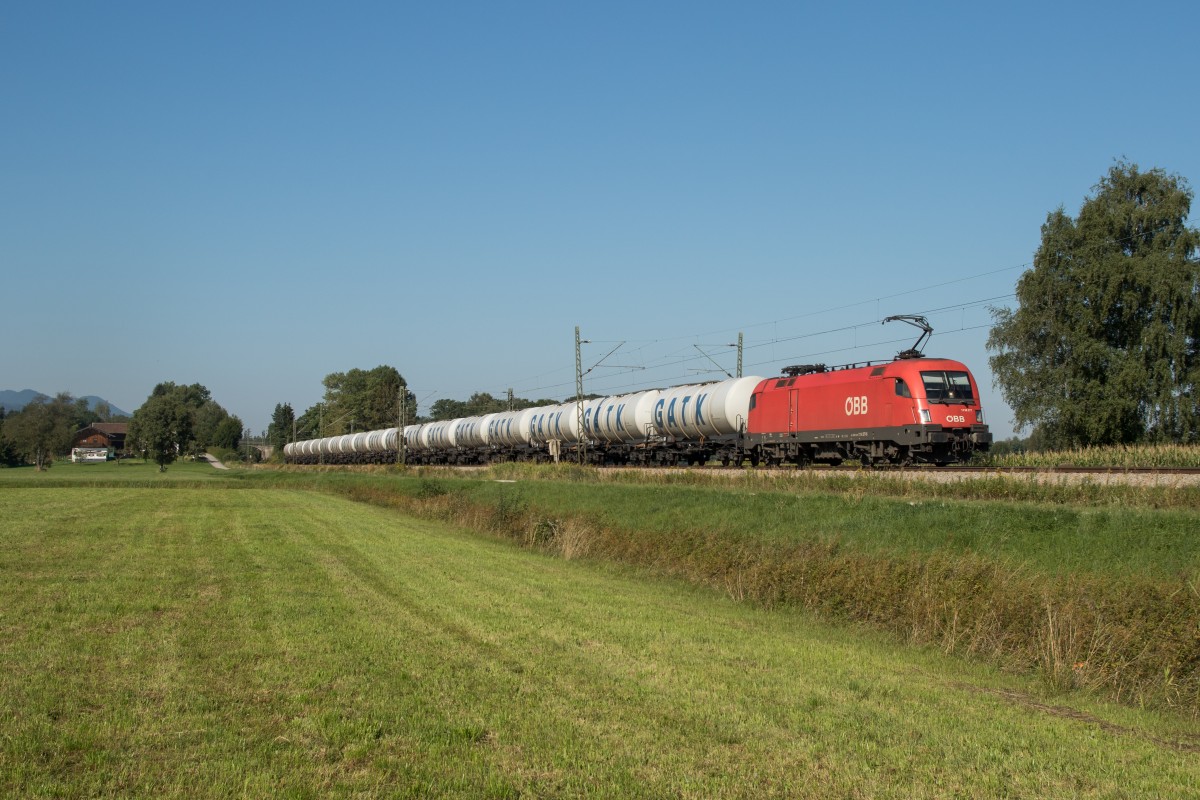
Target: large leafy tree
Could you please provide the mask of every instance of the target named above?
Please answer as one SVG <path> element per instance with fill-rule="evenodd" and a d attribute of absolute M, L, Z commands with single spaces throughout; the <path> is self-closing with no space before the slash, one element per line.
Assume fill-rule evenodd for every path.
<path fill-rule="evenodd" d="M 1040 439 L 1052 447 L 1125 443 L 1146 440 L 1193 442 L 1197 439 L 1198 406 L 1195 391 L 1200 383 L 1200 267 L 1197 260 L 1200 231 L 1185 225 L 1193 195 L 1185 179 L 1156 168 L 1142 172 L 1136 165 L 1119 160 L 1101 180 L 1074 219 L 1060 208 L 1048 215 L 1032 269 L 1023 274 L 1017 286 L 1018 310 L 998 309 L 987 347 L 996 353 L 990 360 L 998 385 L 1013 410 L 1018 428 L 1033 426 Z"/>
<path fill-rule="evenodd" d="M 400 390 L 406 391 L 410 415 L 415 407 L 415 396 L 408 390 L 400 373 L 393 367 L 382 365 L 371 370 L 352 369 L 347 372 L 330 373 L 323 381 L 326 388 L 322 420 L 325 436 L 338 435 L 349 431 L 352 427 L 356 430 L 380 429 L 397 426 Z"/>
<path fill-rule="evenodd" d="M 185 399 L 184 393 L 173 391 L 159 392 L 155 391 L 133 415 L 127 437 L 133 448 L 154 459 L 162 472 L 181 455 L 187 451 L 194 438 L 193 425 L 194 410 Z"/>

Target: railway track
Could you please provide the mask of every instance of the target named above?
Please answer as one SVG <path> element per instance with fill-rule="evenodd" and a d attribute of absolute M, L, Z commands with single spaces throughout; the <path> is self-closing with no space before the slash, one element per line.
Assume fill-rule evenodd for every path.
<path fill-rule="evenodd" d="M 1046 467 L 963 466 L 907 468 L 907 471 L 921 471 L 1002 474 L 1039 474 L 1044 473 L 1057 474 L 1106 475 L 1110 474 L 1183 476 L 1188 475 L 1200 475 L 1200 468 L 1156 467 L 1121 467 L 1117 466 L 1095 467 L 1085 467 L 1066 465 Z M 872 469 L 883 472 L 892 471 L 905 471 L 905 468 L 889 466 L 873 467 L 844 466 L 830 468 L 840 471 L 859 471 L 865 469 Z"/>
<path fill-rule="evenodd" d="M 949 482 L 1002 476 L 1042 483 L 1070 483 L 1123 484 L 1168 487 L 1200 486 L 1200 468 L 1156 467 L 1083 467 L 1067 465 L 1048 467 L 952 466 L 943 467 L 925 466 L 914 467 L 849 465 L 829 466 L 817 465 L 803 468 L 789 467 L 754 468 L 766 475 L 806 475 L 851 477 L 888 476 L 909 480 L 922 480 Z M 603 467 L 604 471 L 644 471 L 651 474 L 662 474 L 686 469 L 709 474 L 737 474 L 745 471 L 745 467 Z"/>
<path fill-rule="evenodd" d="M 768 476 L 786 477 L 802 475 L 856 477 L 885 476 L 908 480 L 924 480 L 942 482 L 1003 477 L 1046 483 L 1068 483 L 1123 484 L 1168 487 L 1200 486 L 1200 468 L 1176 467 L 1086 467 L 1067 465 L 1044 467 L 965 466 L 907 466 L 842 464 L 838 466 L 814 465 L 801 468 L 788 465 L 782 466 L 749 468 L 750 472 Z M 599 472 L 613 474 L 627 472 L 651 474 L 667 474 L 689 471 L 705 474 L 734 476 L 749 471 L 746 466 L 616 466 L 592 467 Z M 475 464 L 425 465 L 420 469 L 466 472 L 482 471 L 496 465 Z M 331 465 L 326 467 L 354 470 L 360 465 Z"/>

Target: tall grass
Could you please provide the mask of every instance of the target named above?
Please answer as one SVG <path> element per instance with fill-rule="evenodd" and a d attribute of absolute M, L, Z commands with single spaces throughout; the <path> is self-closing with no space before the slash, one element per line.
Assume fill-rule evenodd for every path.
<path fill-rule="evenodd" d="M 1000 466 L 1045 468 L 1065 466 L 1106 469 L 1181 468 L 1200 468 L 1200 445 L 1154 444 L 1079 448 L 1061 451 L 1014 453 L 982 459 L 984 463 Z"/>

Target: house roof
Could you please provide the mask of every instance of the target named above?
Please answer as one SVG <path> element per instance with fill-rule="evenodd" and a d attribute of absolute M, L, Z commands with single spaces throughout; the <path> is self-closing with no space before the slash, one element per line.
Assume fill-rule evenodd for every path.
<path fill-rule="evenodd" d="M 123 435 L 128 433 L 128 423 L 108 423 L 96 422 L 88 427 L 109 435 L 118 434 Z"/>

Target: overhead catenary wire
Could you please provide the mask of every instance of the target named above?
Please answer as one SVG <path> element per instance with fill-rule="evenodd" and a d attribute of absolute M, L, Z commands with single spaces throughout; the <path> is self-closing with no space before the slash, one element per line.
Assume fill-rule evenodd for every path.
<path fill-rule="evenodd" d="M 735 330 L 747 330 L 786 323 L 891 300 L 1018 270 L 1025 270 L 1033 266 L 1032 260 L 1017 264 L 988 270 L 919 287 L 772 320 L 765 320 L 697 334 L 631 341 L 639 346 L 627 351 L 627 354 L 635 354 L 651 346 L 676 342 L 694 342 L 697 338 L 720 335 Z M 746 346 L 746 350 L 775 346 L 782 343 L 836 333 L 840 328 L 785 337 L 775 337 Z M 952 310 L 963 310 L 986 303 L 1015 298 L 1015 292 L 1004 295 L 922 311 L 923 314 L 934 314 Z M 1134 232 L 1128 236 L 1107 240 L 1110 245 L 1122 245 L 1171 228 L 1173 223 L 1167 222 L 1150 230 Z M 564 372 L 564 368 L 551 370 L 517 382 L 522 383 L 540 382 L 546 377 Z M 564 384 L 554 383 L 521 390 L 524 393 L 549 391 L 563 388 Z M 680 351 L 657 358 L 660 365 L 671 361 Z M 874 324 L 878 320 L 845 327 L 845 331 Z M 652 370 L 654 365 L 641 365 L 640 370 Z M 611 344 L 614 340 L 596 340 L 592 342 Z"/>
<path fill-rule="evenodd" d="M 1032 266 L 1031 261 L 1019 264 L 985 271 L 966 276 L 863 300 L 811 311 L 798 315 L 737 325 L 695 334 L 639 340 L 621 339 L 589 339 L 594 344 L 615 344 L 619 341 L 638 346 L 623 351 L 629 356 L 652 346 L 677 342 L 687 342 L 689 350 L 691 344 L 702 337 L 723 336 L 732 332 L 779 324 L 891 300 L 956 284 L 988 277 Z M 517 390 L 523 393 L 534 393 L 562 387 L 563 383 L 556 382 L 538 386 L 549 376 L 572 373 L 572 366 L 558 367 L 513 381 L 514 385 L 527 387 Z M 747 347 L 767 346 L 777 341 L 773 339 L 757 345 L 748 345 Z"/>
<path fill-rule="evenodd" d="M 635 383 L 614 384 L 609 380 L 636 371 L 627 367 L 598 379 L 602 384 L 599 388 L 607 392 L 657 385 L 668 385 L 672 382 L 695 381 L 703 374 L 717 375 L 723 371 L 715 369 L 703 370 L 689 369 L 687 365 L 705 361 L 705 356 L 677 352 L 663 356 L 648 364 L 635 368 L 642 372 L 675 368 L 674 374 L 656 376 L 652 381 L 647 375 Z M 860 322 L 792 336 L 784 336 L 745 346 L 747 351 L 765 348 L 878 326 L 882 320 L 876 318 Z M 809 353 L 787 355 L 754 361 L 747 366 L 751 368 L 764 366 L 786 361 L 798 360 L 841 352 L 851 352 L 906 341 L 908 337 L 901 339 L 870 342 Z M 1013 298 L 1016 294 L 1008 293 L 921 310 L 915 313 L 930 315 L 974 308 Z M 569 389 L 571 385 L 565 381 L 521 389 L 522 394 L 551 394 Z M 940 329 L 942 334 L 990 328 L 989 324 Z"/>

